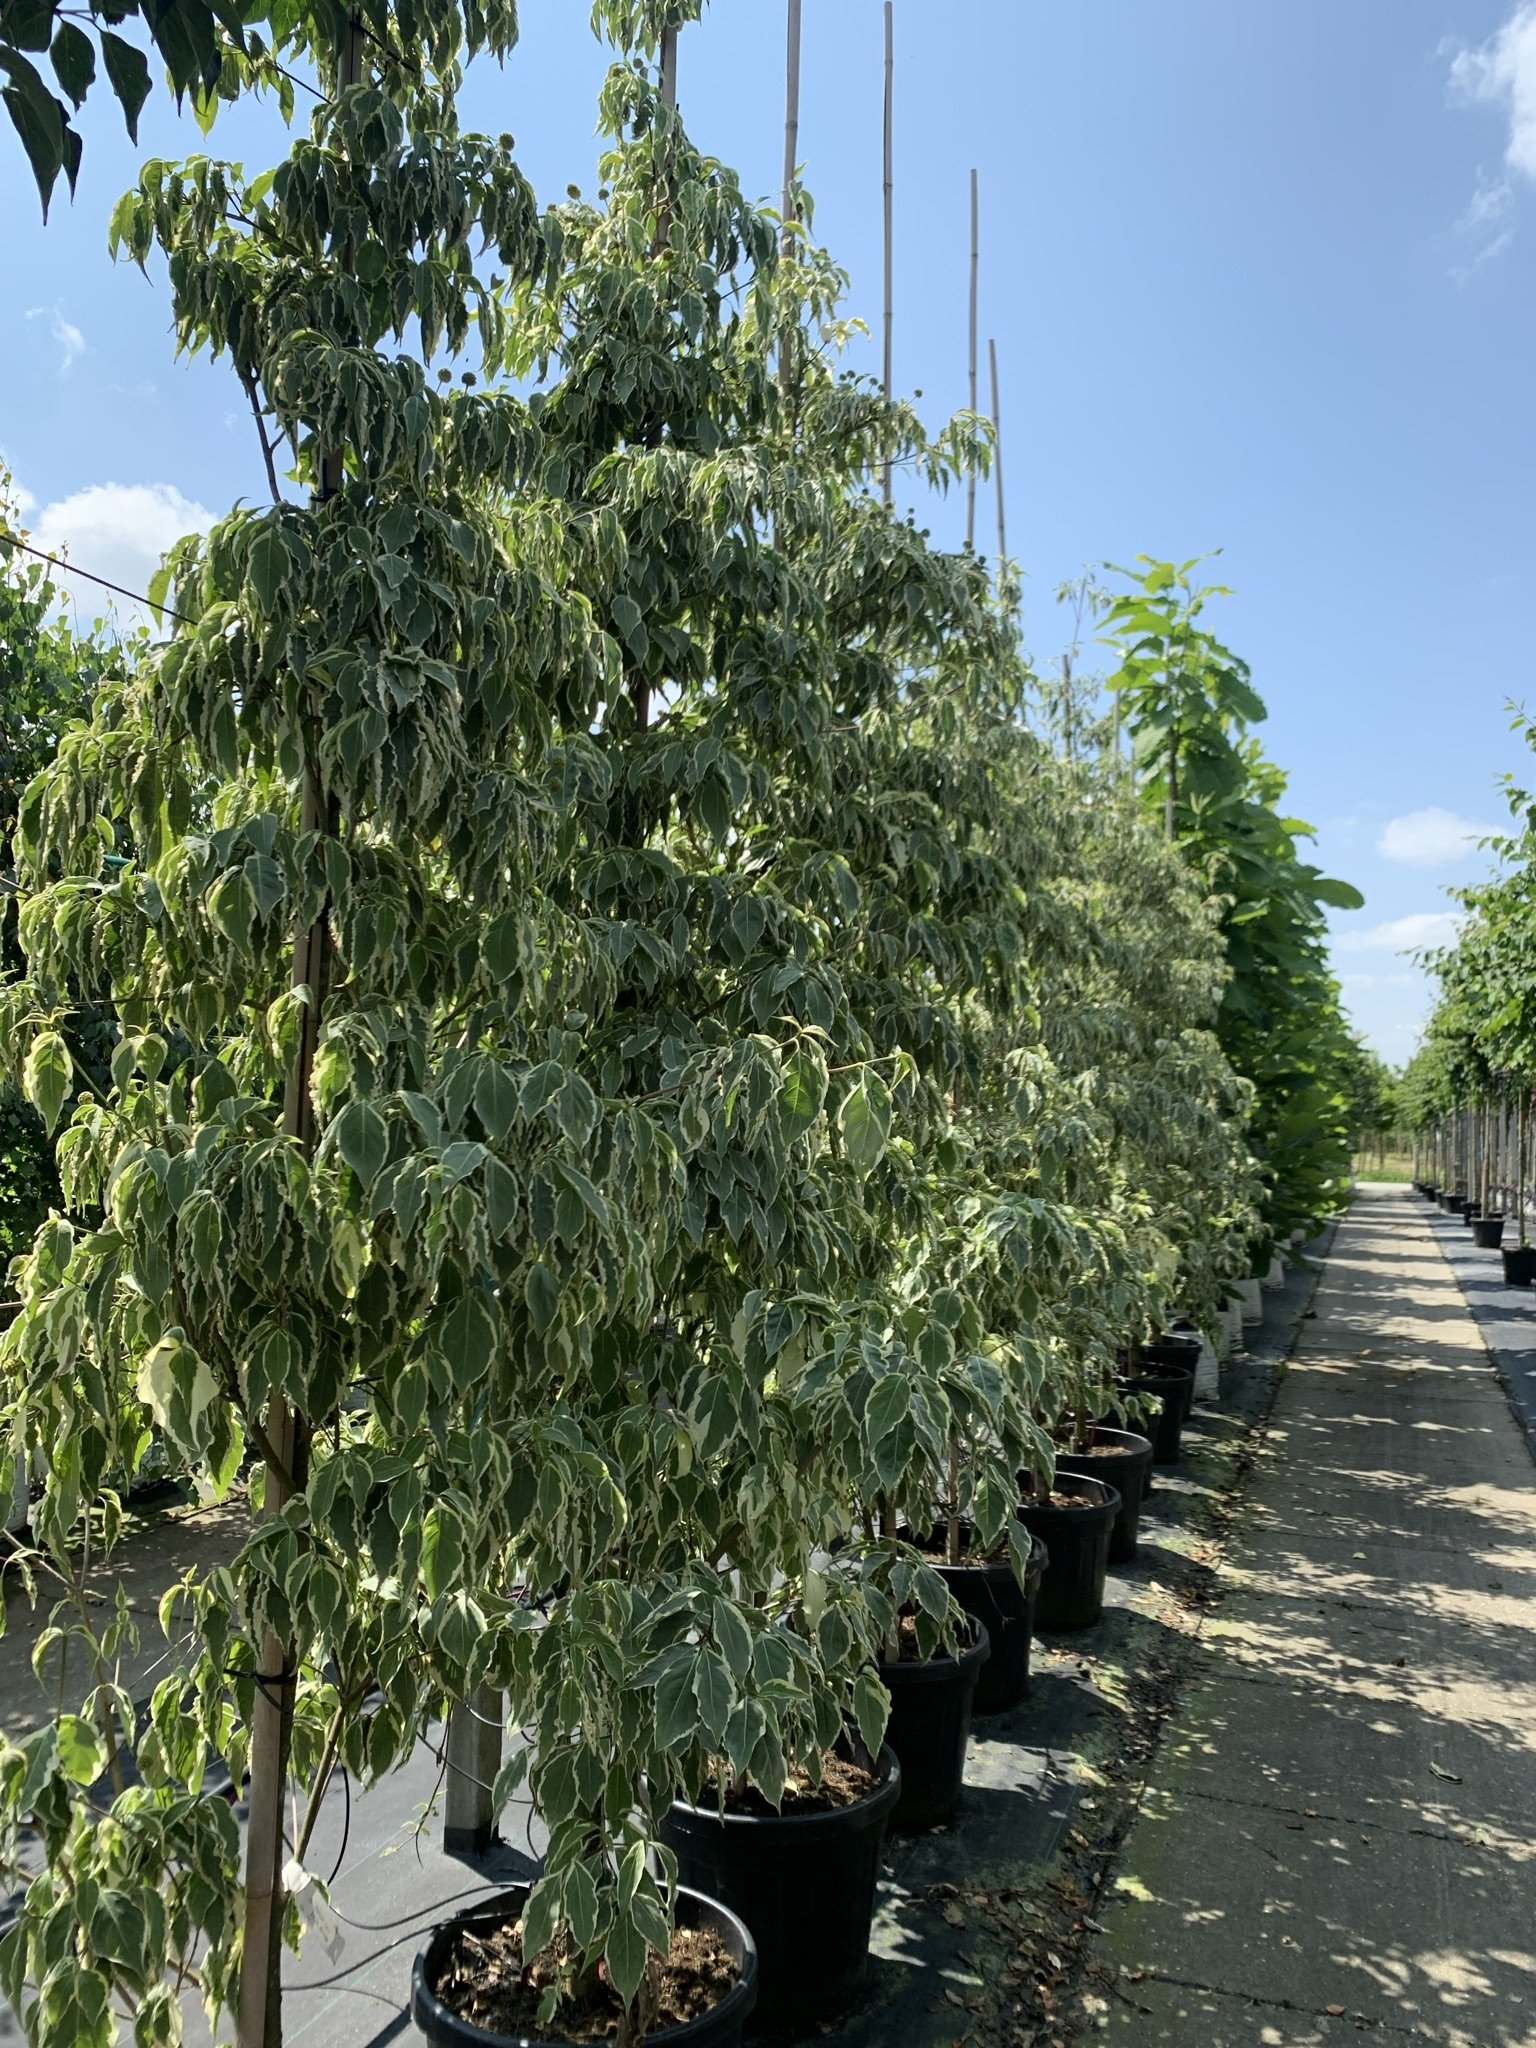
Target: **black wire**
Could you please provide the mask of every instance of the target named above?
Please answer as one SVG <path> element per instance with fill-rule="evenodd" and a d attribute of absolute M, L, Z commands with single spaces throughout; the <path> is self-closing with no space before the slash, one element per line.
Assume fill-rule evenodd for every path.
<path fill-rule="evenodd" d="M 342 1866 L 349 1842 L 352 1808 L 350 1788 L 350 1774 L 345 1764 L 339 1764 L 335 1767 L 341 1771 L 345 1801 L 345 1813 L 342 1840 L 332 1871 L 327 1881 L 328 1885 L 334 1884 Z"/>
<path fill-rule="evenodd" d="M 278 74 L 296 86 L 309 93 L 322 104 L 329 105 L 333 103 L 330 98 L 309 81 L 288 70 L 271 58 L 272 67 Z"/>
<path fill-rule="evenodd" d="M 485 1882 L 433 1900 L 431 1905 L 382 1923 L 366 1923 L 352 1920 L 332 1907 L 336 1917 L 343 1926 L 359 1932 L 387 1932 L 401 1925 L 401 1921 L 417 1921 L 422 1924 L 409 1927 L 381 1949 L 371 1950 L 327 1977 L 306 1980 L 304 1989 L 308 1991 L 334 1987 L 408 1941 L 416 1940 L 429 1931 L 444 1908 L 505 1890 L 505 1880 L 489 1877 Z"/>
<path fill-rule="evenodd" d="M 27 553 L 67 574 L 81 577 L 127 598 L 134 602 L 159 611 L 181 623 L 196 623 L 164 603 L 156 606 L 150 598 L 94 573 L 77 567 L 62 558 L 47 553 L 18 538 L 7 535 L 0 542 L 0 549 L 13 548 Z"/>

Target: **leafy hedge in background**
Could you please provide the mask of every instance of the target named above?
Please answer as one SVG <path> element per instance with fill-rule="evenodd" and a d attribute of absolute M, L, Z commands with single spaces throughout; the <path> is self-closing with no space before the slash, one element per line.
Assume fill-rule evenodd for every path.
<path fill-rule="evenodd" d="M 1454 944 L 1428 952 L 1425 960 L 1440 986 L 1421 1045 L 1406 1069 L 1401 1088 L 1406 1116 L 1412 1128 L 1424 1133 L 1461 1111 L 1529 1096 L 1536 1083 L 1536 795 L 1511 774 L 1503 783 L 1511 814 L 1511 829 L 1489 842 L 1497 869 L 1486 882 L 1452 892 L 1465 914 Z M 1536 753 L 1536 725 L 1522 712 L 1514 717 L 1514 731 Z"/>
<path fill-rule="evenodd" d="M 102 650 L 80 639 L 58 619 L 58 594 L 46 567 L 9 545 L 21 532 L 8 476 L 0 470 L 0 974 L 12 976 L 21 970 L 14 839 L 22 791 L 53 756 L 61 731 L 88 708 Z M 37 1227 L 61 1195 L 52 1144 L 38 1114 L 16 1081 L 0 1079 L 0 1274 L 12 1256 L 30 1244 Z M 89 1019 L 77 1013 L 70 1024 L 82 1065 L 100 1065 L 101 1022 L 94 1012 Z"/>
<path fill-rule="evenodd" d="M 1298 844 L 1312 829 L 1283 812 L 1286 777 L 1263 753 L 1250 729 L 1268 715 L 1243 663 L 1202 622 L 1208 602 L 1225 591 L 1193 583 L 1194 562 L 1178 565 L 1144 559 L 1104 618 L 1123 659 L 1109 686 L 1120 698 L 1134 743 L 1143 804 L 1218 901 L 1228 974 L 1217 1027 L 1222 1051 L 1255 1091 L 1248 1129 L 1264 1175 L 1263 1238 L 1254 1248 L 1256 1266 L 1267 1263 L 1270 1247 L 1330 1212 L 1347 1196 L 1353 1133 L 1352 1075 L 1357 1056 L 1327 957 L 1325 907 L 1360 908 L 1361 894 L 1302 859 Z"/>

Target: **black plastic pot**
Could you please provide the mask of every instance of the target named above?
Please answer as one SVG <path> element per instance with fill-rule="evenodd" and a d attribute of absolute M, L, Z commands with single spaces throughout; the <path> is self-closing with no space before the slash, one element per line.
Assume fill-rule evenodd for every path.
<path fill-rule="evenodd" d="M 846 1808 L 811 1814 L 720 1813 L 714 1808 L 675 1803 L 660 1823 L 660 1839 L 677 1854 L 680 1881 L 727 1904 L 753 1934 L 758 1954 L 758 1994 L 753 2026 L 766 2031 L 816 2022 L 843 2009 L 857 1993 L 866 1965 L 881 1852 L 889 1820 L 901 1794 L 901 1765 L 888 1745 L 881 1750 L 882 1783 L 874 1793 Z"/>
<path fill-rule="evenodd" d="M 901 1792 L 891 1818 L 892 1826 L 914 1832 L 948 1823 L 959 1808 L 975 1690 L 989 1655 L 989 1636 L 984 1624 L 976 1621 L 973 1644 L 957 1657 L 947 1655 L 923 1661 L 880 1662 L 879 1675 L 892 1696 L 885 1741 L 900 1763 Z"/>
<path fill-rule="evenodd" d="M 1509 1285 L 1531 1285 L 1536 1278 L 1536 1245 L 1528 1244 L 1501 1247 L 1504 1282 Z"/>
<path fill-rule="evenodd" d="M 1102 1608 L 1111 1533 L 1120 1508 L 1119 1490 L 1101 1479 L 1076 1473 L 1060 1473 L 1053 1490 L 1089 1501 L 1091 1506 L 1066 1508 L 1022 1498 L 1016 1513 L 1025 1526 L 1045 1543 L 1049 1556 L 1036 1607 L 1036 1626 L 1042 1632 L 1070 1632 L 1087 1628 L 1099 1619 Z M 1021 1486 L 1029 1478 L 1021 1473 Z"/>
<path fill-rule="evenodd" d="M 1200 1350 L 1199 1337 L 1167 1336 L 1140 1348 L 1144 1368 L 1150 1368 L 1153 1373 L 1169 1372 L 1188 1373 L 1188 1384 L 1183 1407 L 1183 1420 L 1188 1421 L 1192 1415 L 1195 1378 Z"/>
<path fill-rule="evenodd" d="M 1440 1197 L 1440 1204 L 1445 1213 L 1457 1215 L 1461 1214 L 1465 1205 L 1465 1198 L 1462 1194 L 1444 1193 Z"/>
<path fill-rule="evenodd" d="M 1112 1528 L 1108 1556 L 1111 1564 L 1133 1561 L 1137 1553 L 1140 1509 L 1148 1487 L 1155 1448 L 1148 1438 L 1127 1430 L 1094 1427 L 1094 1443 L 1113 1447 L 1108 1454 L 1058 1452 L 1057 1472 L 1071 1472 L 1106 1480 L 1121 1493 L 1120 1509 Z"/>
<path fill-rule="evenodd" d="M 531 1886 L 523 1884 L 506 1888 L 492 1903 L 480 1905 L 439 1926 L 416 1958 L 412 1979 L 411 2014 L 419 2031 L 434 2048 L 530 2048 L 535 2037 L 542 2048 L 568 2048 L 559 2032 L 533 2037 L 492 2032 L 460 2018 L 437 1998 L 435 1987 L 459 1931 L 490 1932 L 519 1917 Z M 649 2048 L 736 2048 L 758 1996 L 758 1956 L 753 1937 L 740 1917 L 714 1900 L 691 1890 L 680 1889 L 677 1902 L 678 1925 L 714 1931 L 739 1965 L 736 1984 L 717 2005 L 694 2020 L 647 2034 Z"/>
<path fill-rule="evenodd" d="M 972 1711 L 981 1716 L 1013 1708 L 1028 1695 L 1030 1680 L 1030 1654 L 1038 1589 L 1047 1563 L 1045 1544 L 1034 1540 L 1023 1588 L 1018 1585 L 1010 1561 L 936 1566 L 958 1604 L 986 1628 L 990 1649 L 976 1682 Z"/>
<path fill-rule="evenodd" d="M 1141 1350 L 1144 1372 L 1188 1372 L 1190 1379 L 1184 1391 L 1184 1420 L 1194 1414 L 1194 1375 L 1200 1364 L 1200 1339 L 1196 1337 L 1159 1337 L 1156 1343 L 1146 1343 Z"/>
<path fill-rule="evenodd" d="M 1122 1382 L 1124 1391 L 1157 1397 L 1161 1403 L 1160 1411 L 1152 1426 L 1153 1464 L 1170 1465 L 1178 1462 L 1181 1452 L 1182 1427 L 1192 1401 L 1194 1374 L 1190 1372 L 1176 1372 L 1170 1369 L 1159 1369 Z"/>
<path fill-rule="evenodd" d="M 1481 1206 L 1479 1202 L 1465 1199 L 1459 1212 L 1464 1223 L 1470 1227 L 1481 1217 Z"/>
<path fill-rule="evenodd" d="M 1471 1227 L 1475 1244 L 1482 1249 L 1496 1250 L 1501 1247 L 1505 1219 L 1501 1214 L 1477 1218 Z"/>
<path fill-rule="evenodd" d="M 1140 1347 L 1140 1356 L 1146 1361 L 1179 1369 L 1187 1367 L 1192 1370 L 1200 1349 L 1199 1336 L 1171 1333 Z"/>

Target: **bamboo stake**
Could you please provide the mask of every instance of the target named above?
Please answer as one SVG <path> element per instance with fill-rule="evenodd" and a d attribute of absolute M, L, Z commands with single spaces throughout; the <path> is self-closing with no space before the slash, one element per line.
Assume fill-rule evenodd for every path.
<path fill-rule="evenodd" d="M 798 221 L 795 178 L 798 156 L 802 19 L 802 0 L 788 0 L 787 22 L 785 135 L 781 216 L 781 257 L 786 266 L 795 259 Z M 781 393 L 788 404 L 794 382 L 795 326 L 786 313 L 780 344 L 778 370 Z"/>
<path fill-rule="evenodd" d="M 660 101 L 666 107 L 675 111 L 677 106 L 678 50 L 678 28 L 674 25 L 661 30 L 658 57 Z M 638 732 L 645 733 L 650 729 L 651 692 L 643 673 L 636 673 L 629 680 L 629 693 Z M 656 239 L 653 255 L 659 262 L 667 248 L 672 221 L 670 200 L 664 193 L 658 206 Z M 672 168 L 670 156 L 663 169 L 663 176 L 670 176 Z M 653 155 L 653 174 L 657 161 Z"/>
<path fill-rule="evenodd" d="M 251 1775 L 237 2037 L 239 2048 L 282 2048 L 281 1967 L 285 1848 L 283 1825 L 297 1675 L 291 1646 L 269 1630 L 260 1647 L 250 1751 Z M 309 991 L 301 1013 L 298 1043 L 285 1090 L 284 1132 L 309 1157 L 316 1140 L 311 1080 L 331 968 L 329 905 L 323 903 L 312 923 L 296 935 L 291 974 L 292 986 Z M 269 1451 L 263 1497 L 263 1519 L 272 1519 L 307 1482 L 310 1423 L 279 1391 L 270 1398 L 265 1423 Z M 307 737 L 301 806 L 301 829 L 304 834 L 334 832 L 338 823 L 334 802 L 323 787 L 318 762 L 318 733 Z M 365 30 L 356 15 L 349 21 L 339 65 L 338 91 L 363 83 Z M 340 448 L 324 448 L 319 455 L 316 498 L 322 505 L 344 485 L 344 454 Z"/>
<path fill-rule="evenodd" d="M 802 22 L 802 0 L 788 0 L 786 70 L 786 118 L 782 194 L 783 250 L 787 257 L 793 248 L 793 230 L 797 220 L 795 200 L 795 174 L 798 162 L 798 147 Z"/>
<path fill-rule="evenodd" d="M 979 254 L 979 192 L 977 171 L 973 168 L 970 174 L 970 255 L 968 313 L 968 400 L 970 412 L 974 417 L 978 408 L 978 374 L 977 365 Z M 967 482 L 967 519 L 966 544 L 968 549 L 975 549 L 976 475 L 973 463 L 969 471 Z"/>
<path fill-rule="evenodd" d="M 883 391 L 888 406 L 893 392 L 893 290 L 894 268 L 893 231 L 893 161 L 894 49 L 893 0 L 885 0 L 884 17 L 885 55 L 883 137 L 884 287 L 883 330 Z M 887 507 L 891 506 L 893 494 L 892 464 L 888 457 L 883 466 L 882 498 Z"/>
<path fill-rule="evenodd" d="M 1005 578 L 1007 557 L 1004 480 L 1001 437 L 999 373 L 995 338 L 988 341 L 990 380 L 991 412 L 994 435 L 993 457 L 995 466 L 998 561 L 998 582 L 1000 591 Z"/>

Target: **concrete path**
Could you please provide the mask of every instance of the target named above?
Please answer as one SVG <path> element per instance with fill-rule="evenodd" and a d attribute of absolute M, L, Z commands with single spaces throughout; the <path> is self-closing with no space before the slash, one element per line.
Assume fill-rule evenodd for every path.
<path fill-rule="evenodd" d="M 1368 2031 L 1465 2048 L 1536 2048 L 1536 1467 L 1422 1202 L 1409 1189 L 1365 1186 L 1340 1229 L 1303 1343 L 1279 1393 L 1269 1443 L 1224 1580 L 1226 1597 L 1204 1635 L 1204 1670 L 1162 1754 L 1125 1852 L 1100 1954 L 1117 1969 L 1118 1988 L 1098 2028 L 1144 2048 L 1330 2048 Z"/>

